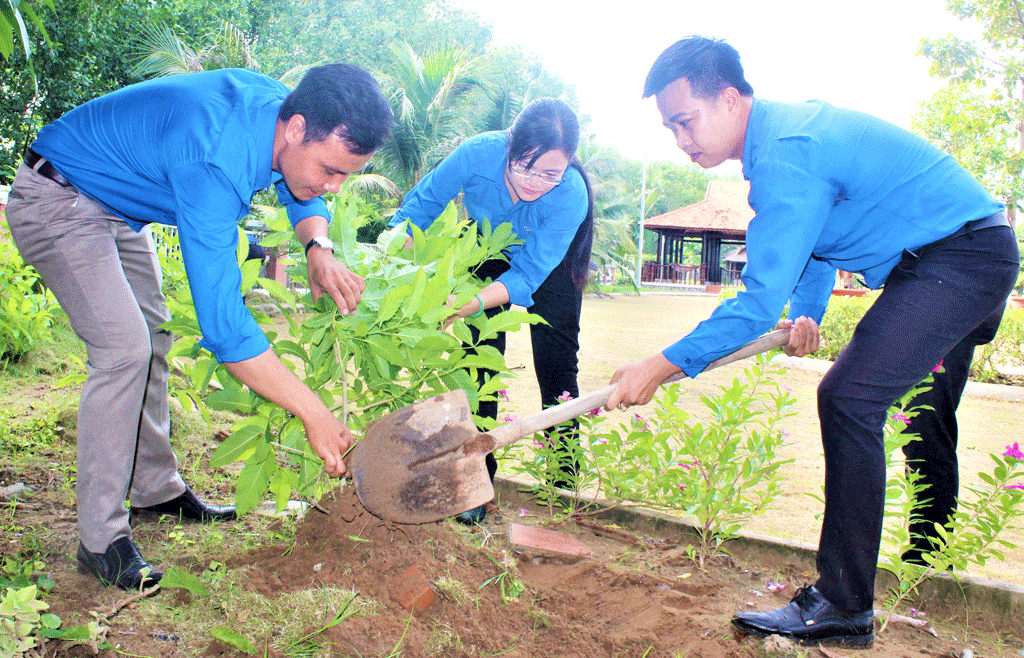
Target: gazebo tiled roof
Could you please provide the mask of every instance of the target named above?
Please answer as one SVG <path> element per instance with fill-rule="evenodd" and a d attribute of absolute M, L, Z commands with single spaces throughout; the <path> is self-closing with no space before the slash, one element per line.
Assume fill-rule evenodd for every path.
<path fill-rule="evenodd" d="M 749 181 L 711 180 L 708 185 L 705 199 L 679 209 L 645 220 L 644 227 L 652 230 L 665 229 L 673 229 L 697 232 L 716 231 L 731 235 L 745 235 L 748 224 L 755 214 L 748 204 Z"/>

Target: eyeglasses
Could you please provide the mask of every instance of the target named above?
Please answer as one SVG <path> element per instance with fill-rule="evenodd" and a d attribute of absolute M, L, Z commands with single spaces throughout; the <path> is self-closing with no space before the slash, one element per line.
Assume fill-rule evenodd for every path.
<path fill-rule="evenodd" d="M 514 162 L 509 165 L 509 169 L 514 175 L 527 180 L 533 177 L 537 177 L 541 181 L 549 185 L 556 186 L 562 182 L 562 176 L 553 176 L 532 171 L 519 162 Z"/>

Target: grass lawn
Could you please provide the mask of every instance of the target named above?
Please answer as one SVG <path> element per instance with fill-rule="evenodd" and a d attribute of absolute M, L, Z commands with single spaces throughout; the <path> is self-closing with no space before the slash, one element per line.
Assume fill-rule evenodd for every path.
<path fill-rule="evenodd" d="M 716 296 L 645 293 L 641 296 L 588 297 L 583 302 L 579 383 L 581 395 L 605 385 L 617 367 L 649 355 L 677 340 L 708 316 L 717 304 Z M 774 502 L 769 512 L 750 521 L 745 530 L 817 544 L 822 505 L 808 494 L 821 494 L 824 466 L 814 392 L 822 375 L 810 370 L 791 368 L 781 381 L 795 392 L 797 414 L 787 420 L 789 443 L 780 452 L 782 457 L 796 460 L 784 468 L 788 491 Z M 976 474 L 980 471 L 991 472 L 990 453 L 1003 453 L 1007 445 L 1020 440 L 1020 415 L 1024 410 L 1024 403 L 988 398 L 965 396 L 959 409 L 961 492 L 971 483 L 981 483 Z M 501 410 L 519 414 L 533 413 L 541 407 L 533 369 L 529 333 L 525 330 L 508 334 L 507 363 L 520 377 L 509 386 L 510 399 Z M 972 566 L 968 574 L 1024 586 L 1024 553 L 1008 550 L 1006 562 L 993 561 L 982 567 Z M 700 414 L 704 409 L 698 397 L 742 373 L 742 364 L 732 364 L 682 383 L 694 393 L 688 397 L 688 411 Z M 1019 546 L 1024 546 L 1024 528 L 1017 528 L 1003 537 Z"/>

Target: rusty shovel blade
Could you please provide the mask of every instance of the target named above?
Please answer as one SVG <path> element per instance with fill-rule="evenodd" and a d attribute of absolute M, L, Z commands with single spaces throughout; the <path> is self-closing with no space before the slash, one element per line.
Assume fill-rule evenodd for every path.
<path fill-rule="evenodd" d="M 490 501 L 495 494 L 485 465 L 485 456 L 493 447 L 493 442 L 476 428 L 465 391 L 458 389 L 413 404 L 386 415 L 368 425 L 361 440 L 350 454 L 348 463 L 360 501 L 370 512 L 387 521 L 409 524 L 422 524 L 450 517 Z"/>

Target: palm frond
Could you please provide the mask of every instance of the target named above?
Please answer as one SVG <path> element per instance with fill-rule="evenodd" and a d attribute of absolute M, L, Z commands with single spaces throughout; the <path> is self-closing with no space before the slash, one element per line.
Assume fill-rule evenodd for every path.
<path fill-rule="evenodd" d="M 168 25 L 143 25 L 138 35 L 129 44 L 129 51 L 139 60 L 130 73 L 141 78 L 153 78 L 204 70 L 199 56 L 179 38 Z"/>

